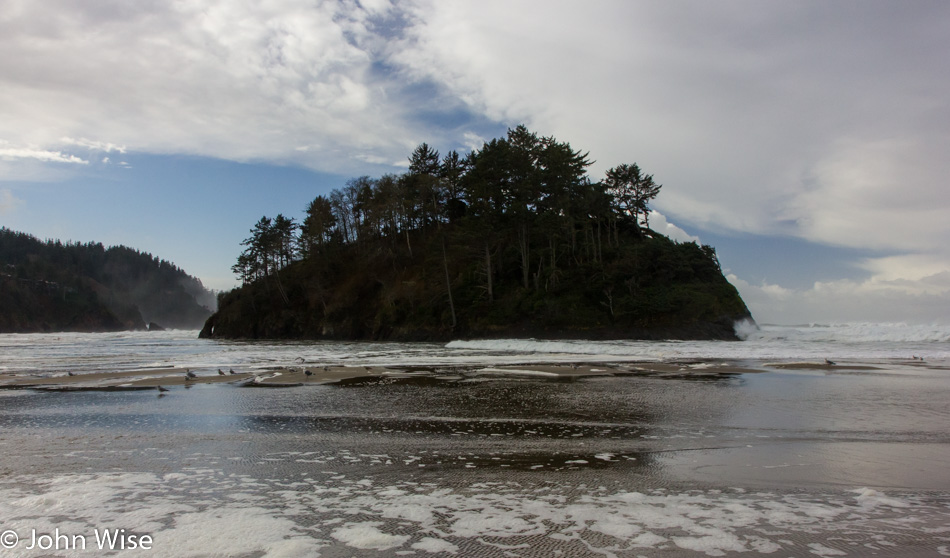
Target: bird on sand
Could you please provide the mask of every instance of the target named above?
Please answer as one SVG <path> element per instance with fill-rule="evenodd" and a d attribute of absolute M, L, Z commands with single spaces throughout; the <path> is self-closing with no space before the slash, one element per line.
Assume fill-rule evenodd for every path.
<path fill-rule="evenodd" d="M 169 390 L 158 384 L 157 389 L 160 392 L 168 392 Z"/>
<path fill-rule="evenodd" d="M 223 376 L 227 375 L 222 371 L 224 370 L 218 369 L 218 374 L 222 376 Z"/>
<path fill-rule="evenodd" d="M 826 358 L 825 361 L 826 364 L 830 366 L 835 366 L 837 363 Z"/>
<path fill-rule="evenodd" d="M 313 373 L 311 370 L 307 369 L 304 372 L 305 375 L 308 376 L 308 377 L 313 375 Z"/>
<path fill-rule="evenodd" d="M 186 374 L 185 372 L 186 377 L 191 378 L 196 378 L 196 374 L 191 371 L 189 370 L 191 369 L 186 369 Z"/>
<path fill-rule="evenodd" d="M 232 369 L 234 368 L 229 368 L 229 374 L 233 375 L 237 373 Z"/>
<path fill-rule="evenodd" d="M 67 374 L 69 376 L 75 376 L 76 374 L 70 371 L 68 371 Z"/>

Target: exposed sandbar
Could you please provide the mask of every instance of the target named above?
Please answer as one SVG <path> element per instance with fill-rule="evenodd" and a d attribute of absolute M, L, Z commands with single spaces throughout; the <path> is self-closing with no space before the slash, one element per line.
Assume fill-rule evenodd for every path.
<path fill-rule="evenodd" d="M 112 391 L 227 383 L 250 387 L 289 387 L 360 381 L 404 380 L 427 378 L 448 381 L 457 381 L 486 376 L 573 381 L 583 378 L 635 375 L 689 377 L 707 377 L 763 371 L 755 368 L 740 366 L 726 362 L 655 362 L 612 364 L 586 363 L 562 364 L 540 363 L 509 364 L 493 366 L 468 365 L 436 368 L 416 366 L 299 366 L 252 370 L 242 370 L 222 375 L 212 370 L 194 370 L 195 378 L 188 377 L 184 368 L 170 367 L 108 372 L 79 373 L 72 375 L 43 376 L 9 373 L 0 375 L 0 389 L 37 389 L 63 391 L 95 390 Z"/>
<path fill-rule="evenodd" d="M 796 370 L 877 370 L 881 369 L 880 367 L 866 364 L 835 363 L 821 362 L 781 362 L 779 363 L 766 363 L 763 365 L 770 368 Z"/>

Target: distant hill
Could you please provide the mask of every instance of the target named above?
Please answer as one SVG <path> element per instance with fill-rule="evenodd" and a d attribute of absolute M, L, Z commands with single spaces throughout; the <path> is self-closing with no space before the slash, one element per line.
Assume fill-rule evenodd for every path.
<path fill-rule="evenodd" d="M 103 331 L 146 329 L 150 322 L 166 328 L 198 329 L 211 313 L 215 304 L 214 295 L 196 279 L 169 262 L 124 246 L 106 248 L 100 243 L 64 243 L 52 240 L 42 241 L 31 235 L 0 228 L 0 332 Z"/>
<path fill-rule="evenodd" d="M 734 322 L 751 317 L 735 288 L 724 279 L 713 247 L 673 241 L 648 228 L 649 203 L 661 188 L 635 164 L 613 167 L 601 183 L 587 177 L 588 156 L 553 138 L 542 138 L 520 126 L 463 158 L 453 151 L 443 158 L 424 143 L 412 154 L 407 174 L 354 178 L 344 188 L 316 198 L 309 204 L 302 224 L 282 216 L 262 218 L 254 227 L 234 268 L 244 286 L 219 295 L 218 311 L 208 319 L 201 333 L 204 338 L 264 338 L 435 340 L 480 337 L 735 339 Z"/>

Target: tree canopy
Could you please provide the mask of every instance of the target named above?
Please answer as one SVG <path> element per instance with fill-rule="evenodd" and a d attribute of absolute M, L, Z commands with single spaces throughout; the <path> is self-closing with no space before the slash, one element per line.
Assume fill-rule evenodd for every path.
<path fill-rule="evenodd" d="M 411 153 L 407 173 L 349 179 L 342 187 L 313 197 L 299 224 L 283 216 L 261 218 L 251 230 L 234 270 L 245 286 L 220 296 L 218 313 L 208 320 L 202 335 L 225 337 L 447 338 L 462 335 L 561 335 L 568 331 L 581 331 L 583 335 L 642 336 L 662 335 L 728 338 L 733 335 L 732 320 L 749 315 L 738 294 L 722 275 L 712 247 L 676 243 L 650 230 L 647 216 L 662 187 L 635 163 L 614 166 L 603 181 L 590 178 L 590 154 L 556 138 L 541 136 L 520 125 L 464 155 L 451 151 L 444 155 L 424 142 Z"/>
<path fill-rule="evenodd" d="M 201 282 L 170 262 L 125 246 L 106 247 L 97 242 L 79 243 L 52 240 L 42 241 L 30 235 L 0 227 L 0 332 L 141 329 L 150 321 L 176 328 L 197 328 L 209 316 L 215 303 L 214 295 L 203 286 Z"/>
<path fill-rule="evenodd" d="M 295 260 L 315 257 L 330 244 L 358 244 L 383 239 L 398 243 L 402 237 L 412 251 L 411 232 L 438 230 L 450 223 L 464 222 L 468 228 L 482 233 L 489 254 L 502 242 L 514 241 L 520 252 L 522 283 L 528 289 L 535 274 L 556 271 L 559 259 L 566 256 L 578 262 L 599 259 L 603 242 L 617 242 L 617 229 L 630 225 L 636 230 L 646 223 L 650 203 L 662 188 L 634 164 L 623 164 L 609 170 L 605 181 L 592 181 L 587 172 L 590 155 L 552 137 L 541 137 L 521 125 L 508 131 L 506 137 L 494 139 L 463 157 L 453 150 L 441 159 L 439 152 L 422 142 L 409 157 L 409 170 L 405 174 L 355 178 L 328 195 L 318 195 L 308 204 L 302 224 L 280 215 L 272 219 L 265 216 L 251 229 L 245 248 L 232 270 L 245 284 L 277 272 Z M 537 270 L 533 254 L 547 258 Z M 537 247 L 536 236 L 547 240 Z"/>

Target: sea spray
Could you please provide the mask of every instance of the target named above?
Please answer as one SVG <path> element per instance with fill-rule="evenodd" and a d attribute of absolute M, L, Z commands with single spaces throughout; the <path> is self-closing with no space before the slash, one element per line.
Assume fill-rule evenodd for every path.
<path fill-rule="evenodd" d="M 605 362 L 651 362 L 683 359 L 792 360 L 869 360 L 892 359 L 921 363 L 920 356 L 929 367 L 950 358 L 950 324 L 841 323 L 837 324 L 772 325 L 759 323 L 756 331 L 745 324 L 736 326 L 736 332 L 745 336 L 745 341 L 669 341 L 501 339 L 461 340 L 445 343 L 343 342 L 232 341 L 225 344 L 197 338 L 194 332 L 68 333 L 52 335 L 0 335 L 0 370 L 46 376 L 157 368 L 191 369 L 213 374 L 218 368 L 254 371 L 283 366 L 296 366 L 300 357 L 310 365 L 423 367 L 494 366 L 526 363 Z"/>
<path fill-rule="evenodd" d="M 750 319 L 745 319 L 735 322 L 733 327 L 737 337 L 744 342 L 746 340 L 751 336 L 759 332 L 761 330 L 754 320 Z"/>

